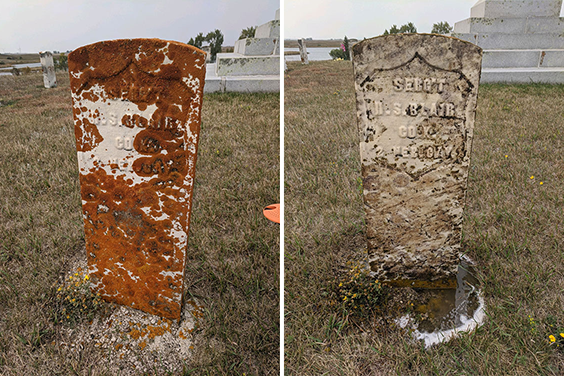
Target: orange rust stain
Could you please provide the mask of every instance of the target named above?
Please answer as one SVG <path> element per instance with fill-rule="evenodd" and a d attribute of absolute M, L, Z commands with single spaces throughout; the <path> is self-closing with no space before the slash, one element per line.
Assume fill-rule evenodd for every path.
<path fill-rule="evenodd" d="M 185 261 L 185 252 L 170 234 L 175 223 L 182 223 L 187 237 L 192 193 L 192 186 L 183 186 L 187 176 L 194 176 L 197 145 L 188 149 L 188 134 L 199 135 L 201 111 L 192 111 L 195 98 L 202 98 L 205 68 L 197 69 L 195 65 L 205 66 L 203 51 L 181 43 L 150 39 L 135 39 L 100 42 L 80 48 L 69 54 L 70 85 L 75 97 L 82 101 L 98 102 L 108 99 L 126 101 L 136 104 L 141 112 L 151 105 L 156 105 L 156 109 L 149 120 L 137 114 L 119 114 L 117 118 L 124 127 L 142 129 L 133 140 L 133 148 L 140 156 L 124 164 L 132 167 L 133 173 L 144 178 L 144 182 L 132 186 L 133 180 L 118 174 L 119 164 L 110 163 L 111 174 L 100 168 L 94 168 L 80 175 L 87 254 L 92 281 L 97 291 L 105 300 L 134 307 L 149 313 L 172 319 L 180 319 Z M 103 115 L 97 110 L 87 112 L 85 106 L 75 106 L 73 110 L 78 152 L 94 150 L 103 139 L 94 123 Z M 186 77 L 198 78 L 202 84 L 194 92 L 181 80 Z M 162 64 L 166 57 L 173 60 L 172 64 Z M 101 161 L 96 167 L 103 167 L 105 162 Z M 96 95 L 90 91 L 96 85 Z"/>
<path fill-rule="evenodd" d="M 140 338 L 145 336 L 146 333 L 143 332 L 137 329 L 133 329 L 128 333 L 130 337 L 136 340 Z"/>
<path fill-rule="evenodd" d="M 151 326 L 149 325 L 147 326 L 148 336 L 149 339 L 153 339 L 158 336 L 161 336 L 167 332 L 170 332 L 170 323 L 169 325 L 165 327 L 159 326 Z"/>
<path fill-rule="evenodd" d="M 140 344 L 139 342 L 139 346 L 142 350 L 143 349 L 147 346 L 147 343 L 144 341 L 143 340 Z"/>
<path fill-rule="evenodd" d="M 186 334 L 185 336 L 184 334 L 181 329 L 180 331 L 179 329 L 178 336 L 178 337 L 184 340 L 188 339 L 187 338 Z"/>
<path fill-rule="evenodd" d="M 98 128 L 87 119 L 83 119 L 81 120 L 75 120 L 75 124 L 76 146 L 77 150 L 85 152 L 94 149 L 99 143 L 103 141 L 103 137 L 99 134 Z"/>

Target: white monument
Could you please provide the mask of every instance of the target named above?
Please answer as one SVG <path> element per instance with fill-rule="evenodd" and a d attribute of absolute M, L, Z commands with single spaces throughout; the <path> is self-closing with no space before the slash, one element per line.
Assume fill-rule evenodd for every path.
<path fill-rule="evenodd" d="M 216 63 L 209 65 L 206 78 L 205 92 L 279 92 L 280 84 L 280 25 L 279 10 L 276 10 L 275 19 L 257 27 L 254 37 L 236 40 L 233 53 L 218 53 L 216 57 Z"/>
<path fill-rule="evenodd" d="M 471 9 L 471 18 L 455 23 L 453 36 L 476 44 L 484 50 L 481 82 L 504 82 L 527 83 L 533 82 L 564 83 L 564 18 L 559 17 L 562 6 L 562 0 L 480 0 Z"/>

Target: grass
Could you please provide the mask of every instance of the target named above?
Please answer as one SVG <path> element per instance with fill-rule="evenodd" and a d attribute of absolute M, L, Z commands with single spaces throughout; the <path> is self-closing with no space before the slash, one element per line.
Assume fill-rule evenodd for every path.
<path fill-rule="evenodd" d="M 427 350 L 392 323 L 392 308 L 385 306 L 360 313 L 334 298 L 338 285 L 348 279 L 352 263 L 363 259 L 366 249 L 352 65 L 344 60 L 303 64 L 289 61 L 285 81 L 285 367 L 287 375 L 560 375 L 564 373 L 564 349 L 557 339 L 564 330 L 564 169 L 564 85 L 481 85 L 480 89 L 463 232 L 463 251 L 477 263 L 477 276 L 482 284 L 487 306 L 487 321 L 476 331 Z M 408 300 L 394 299 L 395 290 L 386 291 L 388 301 L 401 311 L 409 311 Z"/>
<path fill-rule="evenodd" d="M 201 135 L 196 173 L 186 275 L 187 297 L 194 297 L 204 306 L 202 323 L 195 335 L 195 355 L 177 375 L 230 375 L 235 374 L 260 375 L 279 374 L 279 226 L 263 218 L 262 207 L 279 201 L 279 94 L 214 94 L 204 96 Z M 0 77 L 0 278 L 0 375 L 107 375 L 105 364 L 97 364 L 93 346 L 87 346 L 76 356 L 57 345 L 62 323 L 54 323 L 53 316 L 60 308 L 56 289 L 71 260 L 83 249 L 84 239 L 68 75 L 57 73 L 58 88 L 45 90 L 41 74 Z M 155 374 L 167 374 L 156 369 Z"/>

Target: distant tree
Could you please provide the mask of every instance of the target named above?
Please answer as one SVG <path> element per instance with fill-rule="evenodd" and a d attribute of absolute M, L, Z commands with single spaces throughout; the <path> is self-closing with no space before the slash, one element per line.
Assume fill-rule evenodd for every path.
<path fill-rule="evenodd" d="M 210 45 L 210 60 L 212 63 L 215 62 L 217 53 L 221 52 L 222 44 L 224 40 L 224 36 L 223 35 L 219 29 L 216 29 L 216 30 L 207 34 L 205 39 Z"/>
<path fill-rule="evenodd" d="M 350 50 L 349 41 L 346 35 L 345 36 L 343 42 L 344 51 L 346 55 L 346 59 L 344 60 L 350 60 Z"/>
<path fill-rule="evenodd" d="M 441 22 L 433 24 L 432 30 L 431 33 L 438 34 L 448 34 L 452 33 L 453 29 L 453 27 L 448 24 L 448 22 L 444 21 L 446 22 Z"/>
<path fill-rule="evenodd" d="M 392 25 L 392 26 L 389 31 L 386 29 L 383 34 L 384 35 L 394 34 L 405 33 L 417 33 L 417 29 L 413 23 L 409 22 L 409 23 L 405 24 L 398 28 L 397 25 Z"/>
<path fill-rule="evenodd" d="M 240 35 L 238 39 L 254 38 L 257 26 L 252 26 L 242 30 Z"/>
<path fill-rule="evenodd" d="M 195 47 L 200 48 L 202 47 L 203 43 L 206 39 L 203 34 L 203 33 L 200 32 L 195 38 L 190 38 L 190 39 L 187 44 L 191 45 Z"/>
<path fill-rule="evenodd" d="M 61 53 L 58 58 L 58 60 L 55 60 L 55 61 L 54 65 L 56 70 L 62 70 L 67 71 L 68 69 L 68 57 L 63 53 Z"/>
<path fill-rule="evenodd" d="M 329 53 L 333 60 L 341 59 L 342 60 L 346 60 L 346 54 L 343 49 L 339 48 L 338 49 L 334 49 L 329 52 Z"/>
<path fill-rule="evenodd" d="M 347 37 L 345 36 L 340 48 L 331 50 L 329 53 L 333 60 L 339 59 L 346 60 L 350 60 L 350 50 L 349 41 Z"/>
<path fill-rule="evenodd" d="M 224 40 L 224 36 L 218 28 L 214 31 L 210 32 L 205 36 L 201 32 L 194 38 L 190 38 L 187 44 L 194 46 L 198 48 L 202 48 L 204 42 L 208 42 L 210 47 L 210 60 L 212 63 L 215 62 L 216 56 L 218 52 L 221 52 L 222 44 Z"/>

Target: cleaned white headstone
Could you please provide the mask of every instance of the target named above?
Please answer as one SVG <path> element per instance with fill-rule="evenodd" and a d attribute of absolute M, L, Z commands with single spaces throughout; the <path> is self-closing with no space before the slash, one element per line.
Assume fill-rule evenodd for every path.
<path fill-rule="evenodd" d="M 53 57 L 52 53 L 48 51 L 43 51 L 45 52 L 40 52 L 40 60 L 42 68 L 44 81 L 44 88 L 53 88 L 57 86 Z"/>
<path fill-rule="evenodd" d="M 365 209 L 366 213 L 368 251 L 370 267 L 378 279 L 399 285 L 426 287 L 451 287 L 456 284 L 456 274 L 459 258 L 462 216 L 465 199 L 481 63 L 481 49 L 473 44 L 454 38 L 430 34 L 396 34 L 368 39 L 353 45 L 353 58 Z"/>
<path fill-rule="evenodd" d="M 298 43 L 300 55 L 301 60 L 302 64 L 309 64 L 307 51 L 306 46 L 304 39 L 298 39 Z"/>

